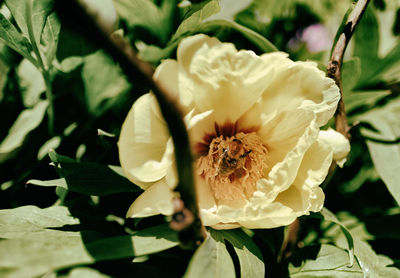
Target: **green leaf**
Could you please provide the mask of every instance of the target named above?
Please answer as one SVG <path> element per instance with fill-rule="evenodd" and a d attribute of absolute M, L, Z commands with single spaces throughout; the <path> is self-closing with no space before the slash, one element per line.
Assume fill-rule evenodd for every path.
<path fill-rule="evenodd" d="M 265 267 L 262 255 L 260 251 L 257 246 L 249 236 L 240 229 L 230 230 L 212 231 L 213 233 L 217 233 L 221 235 L 225 239 L 229 241 L 233 246 L 235 251 L 238 256 L 239 260 L 241 273 L 241 277 L 258 277 L 262 278 L 265 277 Z"/>
<path fill-rule="evenodd" d="M 400 144 L 398 141 L 400 137 L 400 99 L 398 98 L 383 107 L 374 109 L 363 115 L 359 118 L 362 122 L 366 122 L 373 126 L 376 131 L 373 131 L 363 126 L 360 130 L 363 136 L 366 137 L 366 141 L 372 160 L 377 171 L 387 187 L 389 191 L 398 204 L 400 204 L 400 178 L 398 174 L 400 170 Z"/>
<path fill-rule="evenodd" d="M 345 225 L 342 224 L 332 212 L 325 208 L 324 208 L 318 213 L 312 214 L 311 217 L 316 217 L 322 219 L 326 221 L 329 221 L 335 224 L 339 225 L 347 241 L 349 258 L 349 266 L 353 266 L 354 262 L 354 242 L 352 234 L 350 232 Z"/>
<path fill-rule="evenodd" d="M 19 65 L 17 71 L 19 79 L 19 85 L 21 89 L 24 105 L 26 107 L 32 107 L 37 104 L 40 100 L 40 96 L 45 90 L 45 85 L 43 77 L 41 72 L 31 63 L 25 58 Z"/>
<path fill-rule="evenodd" d="M 0 162 L 6 159 L 15 151 L 22 146 L 26 136 L 33 130 L 39 126 L 43 119 L 48 105 L 48 101 L 40 101 L 31 109 L 26 109 L 22 111 L 18 117 L 9 131 L 7 137 L 1 142 L 0 147 Z"/>
<path fill-rule="evenodd" d="M 224 242 L 222 237 L 217 233 L 215 233 L 212 230 L 210 234 L 196 251 L 192 258 L 190 262 L 187 270 L 184 276 L 186 278 L 193 278 L 208 277 L 212 278 L 217 277 L 235 277 L 235 271 L 233 263 L 231 258 L 227 250 Z"/>
<path fill-rule="evenodd" d="M 212 15 L 218 13 L 220 10 L 220 8 L 218 0 L 211 0 L 199 10 L 195 12 L 187 18 L 181 23 L 175 33 L 171 39 L 171 41 L 177 40 L 178 39 L 187 34 L 192 33 L 196 30 L 197 30 L 200 24 L 201 24 L 208 18 Z"/>
<path fill-rule="evenodd" d="M 33 30 L 37 46 L 39 45 L 41 36 L 47 17 L 51 12 L 53 8 L 53 0 L 33 0 L 32 11 L 32 19 Z M 6 0 L 5 2 L 7 6 L 10 10 L 14 18 L 22 32 L 26 37 L 29 37 L 28 32 L 26 13 L 26 0 L 14 1 L 16 0 Z"/>
<path fill-rule="evenodd" d="M 135 256 L 140 256 L 163 251 L 178 245 L 176 232 L 169 229 L 167 225 L 162 225 L 140 231 L 131 236 L 127 235 L 123 236 L 116 236 L 98 239 L 93 237 L 91 233 L 87 231 L 75 232 L 57 231 L 57 230 L 38 233 L 30 233 L 20 238 L 4 240 L 0 241 L 0 276 L 6 278 L 35 277 L 48 272 L 58 270 L 69 266 L 89 264 L 96 262 L 126 258 L 131 258 Z"/>
<path fill-rule="evenodd" d="M 112 277 L 101 273 L 97 270 L 92 268 L 86 267 L 78 267 L 73 269 L 67 274 L 69 275 L 65 276 L 61 276 L 64 278 L 109 278 Z"/>
<path fill-rule="evenodd" d="M 333 277 L 337 278 L 341 277 L 345 278 L 352 277 L 362 277 L 363 273 L 358 264 L 355 264 L 351 267 L 348 266 L 348 258 L 345 250 L 331 245 L 323 244 L 319 246 L 307 246 L 299 250 L 298 253 L 295 253 L 289 265 L 289 269 L 290 277 L 302 278 L 317 277 Z"/>
<path fill-rule="evenodd" d="M 51 65 L 51 64 L 54 59 L 55 58 L 58 44 L 61 25 L 56 14 L 52 12 L 47 18 L 46 23 L 43 30 L 42 37 L 42 41 L 45 47 L 45 48 L 44 52 L 46 57 L 47 65 Z"/>
<path fill-rule="evenodd" d="M 122 74 L 120 69 L 111 58 L 104 54 L 104 52 L 100 50 L 84 58 L 84 64 L 82 70 L 82 76 L 85 88 L 86 101 L 89 112 L 96 116 L 100 115 L 111 107 L 114 103 L 118 101 L 120 96 L 132 87 Z"/>
<path fill-rule="evenodd" d="M 56 169 L 62 178 L 54 180 L 43 181 L 39 180 L 29 180 L 27 184 L 33 184 L 41 186 L 55 186 L 64 188 L 71 191 L 87 195 L 103 196 L 106 195 L 123 192 L 137 192 L 141 190 L 127 179 L 122 176 L 122 172 L 119 167 L 113 166 L 107 166 L 95 163 L 83 163 L 77 162 L 70 158 L 59 155 L 53 151 L 50 155 L 51 160 L 55 163 Z"/>
<path fill-rule="evenodd" d="M 374 75 L 375 68 L 379 63 L 378 51 L 379 45 L 379 31 L 377 19 L 371 6 L 368 7 L 359 23 L 356 31 L 354 35 L 354 46 L 353 55 L 359 57 L 361 62 L 361 75 L 357 86 L 364 86 L 370 82 L 370 78 Z"/>
<path fill-rule="evenodd" d="M 163 0 L 160 8 L 152 2 L 154 1 L 142 0 L 114 0 L 114 4 L 118 14 L 122 18 L 127 21 L 130 29 L 136 26 L 140 26 L 146 29 L 154 36 L 159 39 L 161 44 L 165 44 L 171 32 L 173 20 L 172 19 L 174 10 L 176 6 L 176 0 Z"/>
<path fill-rule="evenodd" d="M 20 34 L 17 30 L 5 17 L 1 12 L 0 15 L 0 42 L 4 43 L 27 59 L 37 67 L 37 61 L 32 57 L 30 53 L 32 49 L 32 47 L 27 39 Z"/>
<path fill-rule="evenodd" d="M 208 32 L 222 27 L 226 27 L 231 28 L 236 31 L 240 33 L 252 43 L 258 47 L 261 51 L 265 52 L 269 52 L 278 51 L 278 49 L 269 41 L 267 39 L 256 32 L 248 28 L 233 21 L 228 20 L 224 19 L 216 19 L 218 20 L 207 21 L 201 25 L 197 28 L 196 32 Z"/>
<path fill-rule="evenodd" d="M 357 83 L 361 73 L 361 63 L 359 58 L 357 57 L 353 57 L 343 62 L 343 63 L 341 71 L 343 92 L 345 96 L 350 95 L 350 94 Z"/>
<path fill-rule="evenodd" d="M 67 207 L 58 206 L 41 209 L 35 206 L 23 206 L 17 208 L 0 210 L 0 238 L 22 238 L 28 234 L 32 234 L 36 232 L 42 232 L 49 228 L 58 228 L 67 225 L 72 225 L 79 224 L 79 220 L 71 216 Z"/>

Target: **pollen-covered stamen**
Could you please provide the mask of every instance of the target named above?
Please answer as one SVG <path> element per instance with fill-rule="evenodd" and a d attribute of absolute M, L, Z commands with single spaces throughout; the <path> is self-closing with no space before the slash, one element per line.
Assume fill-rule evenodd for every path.
<path fill-rule="evenodd" d="M 230 137 L 218 136 L 211 141 L 207 155 L 201 156 L 197 161 L 197 170 L 199 175 L 206 180 L 212 191 L 217 202 L 222 203 L 241 202 L 250 197 L 256 189 L 256 182 L 264 176 L 264 171 L 266 168 L 267 149 L 263 144 L 261 139 L 255 132 L 247 133 L 240 132 Z"/>

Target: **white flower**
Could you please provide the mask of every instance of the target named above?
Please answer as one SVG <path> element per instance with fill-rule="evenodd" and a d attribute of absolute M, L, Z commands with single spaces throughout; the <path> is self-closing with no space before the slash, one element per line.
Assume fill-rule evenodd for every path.
<path fill-rule="evenodd" d="M 299 216 L 322 209 L 325 195 L 319 185 L 324 181 L 336 149 L 341 149 L 343 144 L 348 144 L 348 140 L 322 140 L 320 129 L 334 114 L 339 98 L 339 91 L 333 80 L 328 78 L 311 62 L 294 62 L 287 58 L 287 54 L 279 52 L 258 56 L 251 51 L 237 51 L 233 44 L 221 42 L 205 35 L 197 35 L 183 40 L 178 47 L 177 60 L 164 60 L 154 74 L 155 80 L 175 94 L 176 99 L 185 115 L 185 119 L 195 158 L 194 165 L 201 218 L 204 225 L 220 229 L 227 229 L 242 226 L 249 228 L 270 228 L 289 224 Z M 158 214 L 170 215 L 172 211 L 171 201 L 177 182 L 173 145 L 168 130 L 159 110 L 155 97 L 150 93 L 141 97 L 135 102 L 122 127 L 119 143 L 120 160 L 127 177 L 145 190 L 128 211 L 127 217 L 143 217 Z M 344 158 L 349 149 L 340 154 L 340 160 Z M 330 134 L 338 134 L 332 130 Z"/>

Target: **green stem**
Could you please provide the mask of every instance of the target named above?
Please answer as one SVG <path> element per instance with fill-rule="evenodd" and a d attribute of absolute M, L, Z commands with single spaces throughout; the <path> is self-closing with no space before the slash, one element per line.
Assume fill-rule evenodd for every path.
<path fill-rule="evenodd" d="M 46 97 L 49 102 L 49 105 L 47 111 L 49 122 L 48 126 L 50 135 L 53 135 L 54 131 L 54 111 L 53 96 L 51 84 L 50 76 L 47 65 L 44 62 L 37 43 L 33 29 L 32 14 L 32 0 L 26 0 L 26 20 L 29 38 L 34 52 L 38 62 L 40 73 L 41 71 L 45 84 L 45 89 Z"/>

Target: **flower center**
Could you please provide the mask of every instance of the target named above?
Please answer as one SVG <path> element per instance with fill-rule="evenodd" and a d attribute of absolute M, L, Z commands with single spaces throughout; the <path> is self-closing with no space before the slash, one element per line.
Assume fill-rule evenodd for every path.
<path fill-rule="evenodd" d="M 240 203 L 252 196 L 256 188 L 256 182 L 264 176 L 264 171 L 266 168 L 267 148 L 263 144 L 261 138 L 254 132 L 248 133 L 240 132 L 230 137 L 221 136 L 213 138 L 209 146 L 208 153 L 200 157 L 196 162 L 197 173 L 206 180 L 212 191 L 217 202 L 229 204 Z"/>

